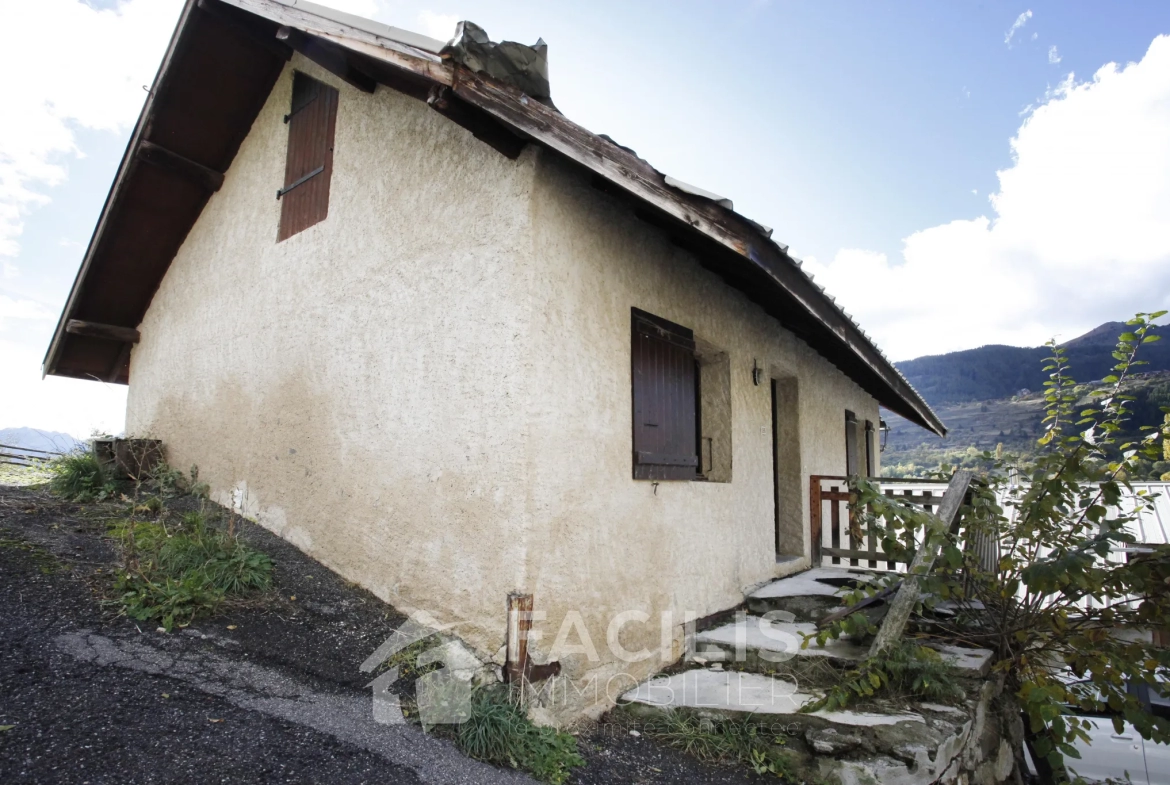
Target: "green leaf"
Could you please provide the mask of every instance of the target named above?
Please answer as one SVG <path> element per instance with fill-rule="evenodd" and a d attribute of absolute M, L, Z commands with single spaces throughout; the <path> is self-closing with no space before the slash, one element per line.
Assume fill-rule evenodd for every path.
<path fill-rule="evenodd" d="M 1148 335 L 1143 338 L 1142 343 L 1148 343 L 1157 341 L 1161 340 L 1161 335 Z"/>
<path fill-rule="evenodd" d="M 0 732 L 5 732 L 13 730 L 16 726 L 12 724 L 7 725 L 0 725 Z"/>

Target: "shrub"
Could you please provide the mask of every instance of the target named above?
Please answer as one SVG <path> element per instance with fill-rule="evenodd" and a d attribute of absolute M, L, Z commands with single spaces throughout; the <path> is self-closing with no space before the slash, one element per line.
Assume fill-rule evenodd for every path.
<path fill-rule="evenodd" d="M 208 526 L 204 515 L 198 511 L 185 514 L 181 524 L 172 532 L 160 521 L 124 520 L 115 525 L 114 534 L 122 542 L 126 569 L 119 573 L 115 587 L 127 616 L 139 620 L 156 620 L 169 631 L 175 626 L 185 626 L 198 616 L 212 613 L 228 598 L 245 596 L 266 589 L 271 585 L 272 563 L 268 556 L 243 544 L 232 534 Z"/>
<path fill-rule="evenodd" d="M 69 501 L 79 502 L 100 501 L 112 496 L 117 492 L 116 484 L 107 475 L 101 463 L 91 451 L 70 453 L 55 459 L 49 463 L 50 478 L 49 485 L 51 492 Z"/>
<path fill-rule="evenodd" d="M 536 726 L 527 717 L 522 708 L 512 701 L 506 690 L 493 687 L 479 689 L 473 698 L 470 717 L 457 727 L 456 744 L 469 757 L 498 765 L 524 770 L 543 782 L 559 785 L 567 780 L 573 767 L 584 765 L 584 759 L 578 754 L 576 738 L 553 728 Z"/>

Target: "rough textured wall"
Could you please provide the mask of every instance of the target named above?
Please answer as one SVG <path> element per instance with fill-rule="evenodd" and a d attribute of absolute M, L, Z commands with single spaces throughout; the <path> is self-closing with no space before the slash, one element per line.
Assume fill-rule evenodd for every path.
<path fill-rule="evenodd" d="M 769 384 L 751 384 L 753 358 L 772 377 L 798 380 L 801 475 L 844 472 L 844 409 L 877 422 L 877 404 L 837 370 L 655 230 L 589 186 L 586 176 L 533 147 L 511 162 L 420 103 L 387 89 L 363 95 L 298 57 L 282 77 L 224 181 L 188 237 L 147 312 L 132 360 L 127 432 L 163 439 L 176 467 L 197 466 L 218 500 L 242 510 L 338 572 L 405 610 L 426 609 L 489 657 L 503 644 L 505 597 L 510 590 L 536 594 L 538 652 L 548 652 L 566 620 L 581 620 L 559 652 L 566 671 L 556 700 L 575 709 L 600 706 L 680 651 L 684 613 L 706 615 L 742 602 L 744 589 L 807 565 L 807 559 L 775 564 Z M 630 310 L 634 306 L 695 329 L 696 339 L 729 355 L 732 482 L 648 482 L 631 480 Z M 276 188 L 282 185 L 292 68 L 298 68 L 341 89 L 328 219 L 278 245 Z M 630 666 L 611 653 L 618 647 L 652 654 Z M 808 542 L 786 543 L 785 552 L 808 554 Z M 600 656 L 582 654 L 582 631 Z M 620 631 L 609 623 L 621 612 L 631 612 Z"/>
<path fill-rule="evenodd" d="M 220 502 L 234 504 L 330 567 L 402 608 L 443 609 L 443 621 L 469 621 L 468 638 L 485 649 L 502 641 L 505 594 L 522 584 L 525 544 L 530 518 L 527 439 L 531 408 L 519 383 L 533 359 L 527 289 L 532 267 L 528 202 L 534 174 L 533 151 L 511 162 L 418 101 L 382 87 L 372 96 L 357 91 L 297 56 L 280 79 L 225 179 L 178 253 L 141 326 L 143 337 L 133 354 L 126 430 L 163 438 L 171 461 L 185 470 L 195 463 Z M 283 177 L 293 67 L 341 89 L 328 219 L 280 243 L 276 242 Z"/>
<path fill-rule="evenodd" d="M 803 518 L 806 522 L 808 474 L 844 474 L 844 413 L 847 408 L 877 422 L 877 403 L 834 367 L 659 232 L 635 218 L 630 210 L 590 186 L 589 176 L 552 155 L 542 155 L 532 205 L 539 294 L 532 338 L 543 397 L 530 422 L 530 450 L 541 458 L 530 467 L 533 527 L 525 586 L 548 614 L 546 642 L 558 629 L 561 618 L 577 609 L 592 609 L 586 623 L 592 641 L 606 641 L 610 619 L 625 610 L 647 614 L 648 622 L 631 621 L 617 632 L 623 649 L 679 652 L 685 612 L 704 616 L 742 602 L 744 589 L 779 575 L 774 542 L 770 377 L 794 377 L 800 386 L 799 407 Z M 700 346 L 727 351 L 730 363 L 732 478 L 730 483 L 631 480 L 631 306 L 693 329 Z M 579 683 L 592 677 L 607 680 L 624 665 L 616 662 L 589 663 L 580 655 L 562 658 L 567 674 Z M 662 661 L 653 656 L 630 669 L 635 678 L 652 672 Z M 783 544 L 787 553 L 809 554 L 808 541 Z M 808 566 L 807 555 L 782 566 L 788 572 Z M 753 359 L 766 373 L 758 387 L 752 380 Z M 662 613 L 671 613 L 670 627 L 664 628 Z"/>

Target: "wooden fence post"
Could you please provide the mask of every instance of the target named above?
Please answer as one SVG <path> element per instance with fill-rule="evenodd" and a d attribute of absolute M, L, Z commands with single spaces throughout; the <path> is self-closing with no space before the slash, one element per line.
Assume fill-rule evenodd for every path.
<path fill-rule="evenodd" d="M 888 612 L 869 651 L 869 657 L 874 657 L 900 640 L 919 596 L 919 576 L 927 574 L 932 570 L 940 549 L 942 535 L 951 530 L 965 499 L 973 475 L 970 470 L 957 470 L 951 479 L 936 515 L 931 515 L 931 520 L 906 574 L 891 604 Z"/>

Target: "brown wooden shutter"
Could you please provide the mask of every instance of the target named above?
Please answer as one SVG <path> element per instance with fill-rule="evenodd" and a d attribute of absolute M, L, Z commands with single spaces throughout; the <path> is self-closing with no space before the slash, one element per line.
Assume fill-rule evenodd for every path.
<path fill-rule="evenodd" d="M 858 435 L 859 425 L 855 414 L 847 410 L 845 414 L 846 424 L 846 474 L 851 476 L 859 474 L 859 440 Z"/>
<path fill-rule="evenodd" d="M 282 202 L 278 243 L 327 218 L 332 165 L 338 90 L 296 71 L 294 75 L 291 109 L 286 119 L 289 127 L 284 187 L 277 193 Z"/>
<path fill-rule="evenodd" d="M 635 479 L 667 480 L 695 478 L 698 473 L 696 371 L 695 346 L 692 331 L 633 308 L 632 355 L 633 420 L 633 471 Z"/>

